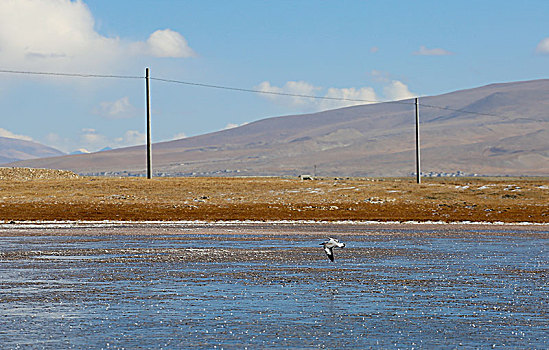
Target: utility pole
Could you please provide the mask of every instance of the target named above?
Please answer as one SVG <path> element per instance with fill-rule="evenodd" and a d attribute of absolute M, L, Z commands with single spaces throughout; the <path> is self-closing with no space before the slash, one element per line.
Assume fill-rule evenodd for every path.
<path fill-rule="evenodd" d="M 420 158 L 420 141 L 419 120 L 419 105 L 418 98 L 415 98 L 415 109 L 416 131 L 416 175 L 417 183 L 419 184 L 421 183 L 421 179 Z"/>
<path fill-rule="evenodd" d="M 150 94 L 150 83 L 149 68 L 146 68 L 145 74 L 146 82 L 146 106 L 147 112 L 146 110 L 147 138 L 147 179 L 152 179 L 152 160 L 151 137 L 151 117 Z"/>

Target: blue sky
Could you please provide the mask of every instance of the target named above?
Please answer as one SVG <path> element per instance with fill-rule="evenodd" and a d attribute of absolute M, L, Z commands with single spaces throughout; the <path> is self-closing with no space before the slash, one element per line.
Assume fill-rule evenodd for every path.
<path fill-rule="evenodd" d="M 331 1 L 273 1 L 95 0 L 79 1 L 57 0 L 0 0 L 0 70 L 143 76 L 145 67 L 150 67 L 152 77 L 257 90 L 375 101 L 433 95 L 493 83 L 546 78 L 549 64 L 549 1 L 353 1 L 349 0 Z M 144 79 L 82 78 L 0 73 L 1 136 L 32 140 L 69 152 L 82 148 L 93 151 L 107 147 L 120 147 L 144 143 L 145 123 Z M 247 93 L 152 81 L 153 142 L 181 138 L 224 129 L 267 117 L 311 112 L 357 104 L 347 101 L 328 101 Z"/>

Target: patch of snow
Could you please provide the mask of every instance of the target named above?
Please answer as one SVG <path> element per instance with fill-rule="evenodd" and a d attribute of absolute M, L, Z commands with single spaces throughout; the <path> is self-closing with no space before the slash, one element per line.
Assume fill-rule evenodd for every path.
<path fill-rule="evenodd" d="M 86 149 L 82 148 L 78 149 L 68 154 L 73 155 L 85 154 L 92 153 Z"/>

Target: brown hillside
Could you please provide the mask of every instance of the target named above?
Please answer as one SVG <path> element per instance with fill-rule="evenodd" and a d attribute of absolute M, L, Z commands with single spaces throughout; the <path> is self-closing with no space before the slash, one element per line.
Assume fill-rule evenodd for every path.
<path fill-rule="evenodd" d="M 408 176 L 415 171 L 415 116 L 413 100 L 358 106 L 311 114 L 264 119 L 237 128 L 175 141 L 160 143 L 153 145 L 153 164 L 156 172 L 171 175 L 227 176 L 242 175 L 295 175 L 313 172 L 316 165 L 317 174 L 323 176 Z M 496 175 L 532 175 L 541 176 L 549 174 L 549 100 L 549 79 L 493 85 L 420 99 L 422 162 L 422 172 Z M 14 165 L 72 170 L 79 173 L 114 172 L 124 174 L 128 172 L 141 173 L 145 170 L 145 147 L 134 147 L 90 154 L 19 162 Z"/>

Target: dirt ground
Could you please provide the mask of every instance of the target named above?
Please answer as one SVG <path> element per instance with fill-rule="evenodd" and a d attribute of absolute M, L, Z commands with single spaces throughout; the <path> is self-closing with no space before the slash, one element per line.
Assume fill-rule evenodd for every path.
<path fill-rule="evenodd" d="M 79 177 L 72 173 L 49 170 L 1 168 L 0 173 L 0 222 L 35 220 L 119 220 L 129 221 L 152 220 L 166 221 L 185 220 L 310 220 L 445 221 L 528 222 L 549 223 L 549 178 L 476 178 L 425 178 L 417 185 L 414 178 L 327 178 L 303 181 L 289 178 L 156 178 L 150 180 L 139 178 Z"/>

